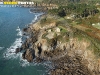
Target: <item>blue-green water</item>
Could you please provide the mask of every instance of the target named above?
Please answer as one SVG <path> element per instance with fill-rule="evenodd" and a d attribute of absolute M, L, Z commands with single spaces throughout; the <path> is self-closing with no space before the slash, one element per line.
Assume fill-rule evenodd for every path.
<path fill-rule="evenodd" d="M 36 15 L 39 15 L 39 13 L 31 13 L 29 12 L 29 8 L 24 8 L 20 7 L 22 8 L 18 7 L 16 8 L 14 7 L 0 7 L 0 75 L 43 75 L 45 72 L 45 68 L 42 64 L 38 65 L 35 63 L 28 63 L 25 59 L 24 61 L 21 57 L 21 53 L 15 54 L 16 53 L 12 53 L 14 52 L 16 47 L 21 46 L 22 36 L 22 31 L 21 31 L 25 26 L 26 25 L 32 22 L 33 19 L 36 19 Z"/>

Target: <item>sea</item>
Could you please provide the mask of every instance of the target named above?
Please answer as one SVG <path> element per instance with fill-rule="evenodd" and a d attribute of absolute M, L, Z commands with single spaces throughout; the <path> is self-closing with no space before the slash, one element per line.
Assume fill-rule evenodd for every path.
<path fill-rule="evenodd" d="M 0 75 L 46 75 L 47 70 L 48 66 L 47 67 L 46 63 L 36 63 L 34 62 L 30 63 L 25 60 L 22 59 L 22 54 L 21 52 L 17 54 L 15 54 L 15 50 L 16 48 L 21 46 L 23 39 L 22 41 L 23 35 L 22 37 L 23 31 L 22 33 L 23 28 L 27 27 L 30 23 L 34 23 L 42 13 L 33 13 L 29 11 L 30 9 L 31 8 L 17 7 L 0 7 Z"/>

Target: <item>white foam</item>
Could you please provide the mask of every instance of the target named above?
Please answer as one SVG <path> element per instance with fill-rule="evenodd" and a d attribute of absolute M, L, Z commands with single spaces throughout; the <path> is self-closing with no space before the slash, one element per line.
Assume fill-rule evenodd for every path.
<path fill-rule="evenodd" d="M 19 25 L 18 28 L 15 30 L 18 31 L 17 36 L 21 36 L 18 38 L 16 38 L 15 42 L 8 48 L 7 49 L 5 53 L 4 52 L 4 57 L 6 58 L 10 58 L 8 59 L 13 58 L 17 58 L 19 56 L 19 52 L 18 54 L 15 53 L 16 49 L 16 48 L 21 47 L 22 43 L 22 32 L 20 28 L 19 29 Z"/>
<path fill-rule="evenodd" d="M 17 34 L 17 36 L 22 36 L 22 31 L 19 31 Z"/>
<path fill-rule="evenodd" d="M 19 25 L 16 30 L 16 31 L 20 31 Z"/>
<path fill-rule="evenodd" d="M 19 25 L 16 30 L 17 32 L 18 30 L 17 36 L 22 36 L 22 32 L 20 28 L 19 29 Z"/>
<path fill-rule="evenodd" d="M 20 53 L 20 62 L 19 62 L 22 67 L 25 67 L 30 65 L 30 64 L 27 60 L 22 58 L 22 53 Z"/>
<path fill-rule="evenodd" d="M 38 15 L 35 15 L 34 21 L 33 19 L 32 22 L 33 23 L 38 19 Z"/>
<path fill-rule="evenodd" d="M 16 54 L 16 52 L 15 54 L 16 48 L 21 47 L 22 43 L 21 44 L 22 40 L 22 32 L 20 28 L 19 29 L 19 25 L 16 30 L 18 32 L 17 35 L 18 36 L 20 37 L 18 38 L 16 38 L 15 42 L 8 48 L 7 49 L 5 53 L 4 54 L 4 58 L 7 59 L 15 59 L 20 58 L 20 62 L 18 63 L 20 63 L 22 67 L 29 66 L 29 61 L 28 63 L 26 59 L 25 61 L 22 57 L 22 53 L 20 52 Z"/>
<path fill-rule="evenodd" d="M 32 13 L 34 12 L 31 12 L 29 9 L 29 13 Z"/>
<path fill-rule="evenodd" d="M 46 67 L 45 68 L 49 69 L 47 68 L 53 68 L 52 63 L 53 62 L 47 61 L 44 63 L 42 64 Z"/>
<path fill-rule="evenodd" d="M 37 18 L 43 14 L 42 12 L 41 14 L 39 14 L 35 15 L 35 17 L 33 21 L 32 19 L 32 23 L 37 22 L 35 21 L 39 19 Z"/>
<path fill-rule="evenodd" d="M 5 54 L 4 57 L 9 58 L 16 58 L 20 55 L 15 53 L 16 48 L 20 47 L 22 45 L 21 41 L 22 43 L 22 39 L 21 38 L 17 38 L 13 44 L 8 48 L 7 49 Z"/>
<path fill-rule="evenodd" d="M 29 63 L 27 60 L 22 58 L 22 52 L 20 55 L 20 62 L 19 62 L 22 67 L 31 66 L 37 66 L 40 65 L 34 62 L 33 63 Z"/>
<path fill-rule="evenodd" d="M 23 59 L 22 57 L 22 53 L 21 52 L 16 54 L 16 52 L 15 54 L 16 48 L 21 47 L 22 43 L 22 32 L 19 26 L 18 26 L 16 30 L 18 32 L 17 35 L 18 36 L 20 37 L 18 38 L 16 38 L 15 42 L 8 48 L 7 49 L 5 53 L 4 54 L 4 58 L 9 59 L 15 59 L 20 58 L 20 62 L 19 62 L 22 67 L 24 67 L 32 65 L 33 66 L 38 65 L 40 64 L 34 63 L 30 64 L 28 61 Z M 37 15 L 35 15 L 35 17 L 33 21 L 32 22 L 32 23 L 36 21 L 38 18 L 38 16 L 42 15 L 43 14 L 39 14 Z"/>

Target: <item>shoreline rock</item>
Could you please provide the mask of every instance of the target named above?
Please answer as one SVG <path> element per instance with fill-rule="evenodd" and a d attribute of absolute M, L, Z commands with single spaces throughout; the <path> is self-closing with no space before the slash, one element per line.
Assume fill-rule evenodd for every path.
<path fill-rule="evenodd" d="M 16 55 L 19 51 L 20 53 L 22 49 L 20 48 L 16 48 L 15 54 L 16 52 Z"/>
<path fill-rule="evenodd" d="M 23 29 L 26 33 L 30 34 L 29 38 L 27 38 L 25 42 L 22 44 L 21 49 L 25 51 L 23 52 L 22 56 L 24 60 L 25 59 L 29 62 L 34 62 L 41 63 L 43 61 L 48 61 L 52 62 L 53 66 L 52 64 L 53 68 L 49 71 L 50 75 L 99 75 L 100 73 L 99 68 L 100 70 L 100 67 L 99 66 L 97 70 L 96 68 L 99 64 L 100 65 L 99 63 L 95 63 L 97 62 L 93 59 L 96 58 L 92 55 L 95 55 L 87 48 L 91 45 L 89 41 L 87 41 L 84 39 L 80 41 L 75 37 L 74 38 L 70 38 L 70 31 L 65 32 L 64 31 L 65 35 L 57 28 L 56 23 L 51 23 L 46 26 L 46 25 L 43 27 L 42 28 L 39 22 L 40 20 L 39 21 L 32 25 L 28 28 Z M 51 37 L 53 38 L 46 37 L 49 33 L 49 36 L 51 36 L 50 33 L 55 33 L 54 36 Z M 21 51 L 18 47 L 16 50 L 16 53 Z M 73 31 L 75 30 L 73 29 L 69 29 Z M 56 30 L 53 29 L 58 29 L 58 31 Z M 50 30 L 50 32 L 47 31 Z M 66 29 L 68 29 L 67 27 Z M 66 38 L 66 42 L 65 40 Z M 57 35 L 58 34 L 60 35 Z"/>

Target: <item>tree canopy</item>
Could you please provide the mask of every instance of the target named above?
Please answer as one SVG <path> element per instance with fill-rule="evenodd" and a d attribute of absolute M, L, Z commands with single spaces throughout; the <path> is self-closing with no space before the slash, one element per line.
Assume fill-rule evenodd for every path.
<path fill-rule="evenodd" d="M 99 12 L 99 11 L 96 6 L 87 4 L 85 3 L 83 3 L 79 4 L 81 3 L 77 4 L 69 3 L 68 5 L 64 6 L 60 6 L 58 7 L 60 8 L 56 9 L 49 10 L 49 13 L 57 15 L 62 16 L 64 15 L 65 17 L 65 13 L 67 15 L 72 14 L 76 14 L 76 17 L 79 18 L 91 16 L 93 16 L 97 13 Z"/>

